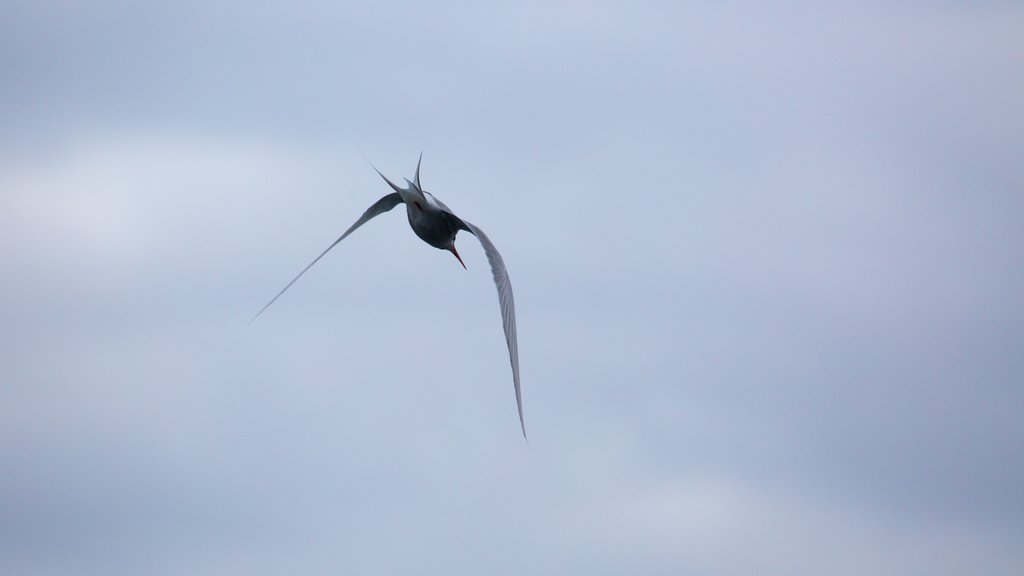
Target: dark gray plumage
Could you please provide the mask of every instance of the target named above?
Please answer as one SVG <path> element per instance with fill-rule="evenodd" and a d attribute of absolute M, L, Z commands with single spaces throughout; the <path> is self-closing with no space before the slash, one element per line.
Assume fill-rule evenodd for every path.
<path fill-rule="evenodd" d="M 309 264 L 259 311 L 250 322 L 258 317 L 329 251 L 354 231 L 374 217 L 390 210 L 401 203 L 405 203 L 409 224 L 419 238 L 434 247 L 452 252 L 461 264 L 465 266 L 453 243 L 460 229 L 470 233 L 479 240 L 489 261 L 498 293 L 504 331 L 512 369 L 517 408 L 523 434 L 526 435 L 520 384 L 515 312 L 512 288 L 503 259 L 491 241 L 478 227 L 458 217 L 445 205 L 431 194 L 423 190 L 420 181 L 420 170 L 421 154 L 413 181 L 405 180 L 407 187 L 403 188 L 395 184 L 374 167 L 377 172 L 394 191 L 380 199 L 364 212 L 362 216 L 326 249 Z"/>

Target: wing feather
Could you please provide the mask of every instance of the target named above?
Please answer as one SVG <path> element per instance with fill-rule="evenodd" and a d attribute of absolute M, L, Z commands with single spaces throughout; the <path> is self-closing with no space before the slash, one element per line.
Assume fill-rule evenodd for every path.
<path fill-rule="evenodd" d="M 392 209 L 399 204 L 403 202 L 401 196 L 398 192 L 394 192 L 383 197 L 366 210 L 362 216 L 326 249 L 309 264 L 276 295 L 250 320 L 250 323 L 256 319 L 286 291 L 307 271 L 334 247 L 354 231 L 368 221 L 377 216 Z"/>
<path fill-rule="evenodd" d="M 508 348 L 513 377 L 518 413 L 524 437 L 526 437 L 520 382 L 516 322 L 514 301 L 512 288 L 505 264 L 499 252 L 491 241 L 482 230 L 470 223 L 462 220 L 468 231 L 477 237 L 483 247 L 489 262 L 498 294 L 504 332 Z"/>

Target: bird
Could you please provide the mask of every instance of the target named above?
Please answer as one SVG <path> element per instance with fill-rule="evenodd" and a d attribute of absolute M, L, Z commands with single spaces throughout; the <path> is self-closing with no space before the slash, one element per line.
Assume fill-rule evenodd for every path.
<path fill-rule="evenodd" d="M 512 287 L 504 260 L 493 243 L 479 227 L 457 216 L 442 202 L 422 187 L 420 179 L 421 151 L 413 181 L 403 178 L 407 186 L 400 187 L 388 178 L 370 162 L 371 166 L 394 191 L 382 197 L 372 205 L 339 237 L 287 284 L 250 320 L 250 324 L 283 295 L 291 286 L 332 249 L 357 229 L 375 217 L 389 211 L 400 204 L 405 204 L 409 224 L 416 235 L 422 240 L 433 247 L 451 252 L 465 269 L 465 264 L 454 245 L 458 231 L 465 231 L 476 237 L 481 244 L 488 260 L 497 290 L 503 326 L 512 372 L 518 415 L 524 439 L 526 435 L 520 380 L 515 309 Z"/>

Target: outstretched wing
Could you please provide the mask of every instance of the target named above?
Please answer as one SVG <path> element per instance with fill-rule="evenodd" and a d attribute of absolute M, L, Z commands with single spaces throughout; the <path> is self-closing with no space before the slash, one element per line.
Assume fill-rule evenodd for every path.
<path fill-rule="evenodd" d="M 490 264 L 499 299 L 504 331 L 507 343 L 512 371 L 518 412 L 524 437 L 526 435 L 520 384 L 515 309 L 512 288 L 504 262 L 500 254 L 494 245 L 482 230 L 470 223 L 462 220 L 468 231 L 478 238 L 483 247 Z"/>
<path fill-rule="evenodd" d="M 315 264 L 329 251 L 359 227 L 376 216 L 388 211 L 403 202 L 401 196 L 396 192 L 387 195 L 383 197 L 366 210 L 362 216 L 336 240 L 309 264 L 293 279 L 250 320 L 250 323 L 256 319 L 286 291 L 307 271 Z"/>

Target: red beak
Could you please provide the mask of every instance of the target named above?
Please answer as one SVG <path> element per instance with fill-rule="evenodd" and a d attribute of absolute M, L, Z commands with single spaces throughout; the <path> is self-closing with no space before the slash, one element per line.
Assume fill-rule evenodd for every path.
<path fill-rule="evenodd" d="M 466 269 L 467 269 L 465 265 L 457 251 L 453 242 L 450 246 L 449 249 L 454 255 L 458 260 L 465 270 Z"/>

